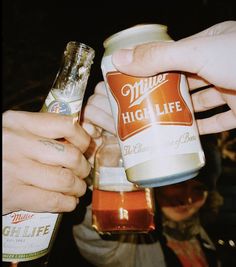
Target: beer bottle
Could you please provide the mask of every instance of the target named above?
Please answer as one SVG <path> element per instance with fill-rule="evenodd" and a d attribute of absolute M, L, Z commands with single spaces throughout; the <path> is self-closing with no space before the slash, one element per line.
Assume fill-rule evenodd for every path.
<path fill-rule="evenodd" d="M 142 188 L 128 181 L 126 175 L 121 154 L 121 151 L 118 142 L 117 137 L 105 131 L 103 133 L 103 141 L 95 156 L 95 162 L 92 199 L 92 225 L 95 230 L 101 234 L 132 233 L 137 232 L 144 233 L 155 229 L 154 218 L 154 214 L 155 208 L 152 188 Z"/>
<path fill-rule="evenodd" d="M 56 235 L 62 215 L 57 213 L 36 213 L 25 211 L 17 211 L 3 216 L 2 243 L 3 247 L 2 256 L 3 266 L 20 267 L 32 266 L 36 267 L 43 266 L 47 266 L 49 253 Z M 89 75 L 95 52 L 92 48 L 82 43 L 71 41 L 67 45 L 63 55 L 62 62 L 51 89 L 43 105 L 41 112 L 54 112 L 73 116 L 79 120 L 82 103 Z"/>

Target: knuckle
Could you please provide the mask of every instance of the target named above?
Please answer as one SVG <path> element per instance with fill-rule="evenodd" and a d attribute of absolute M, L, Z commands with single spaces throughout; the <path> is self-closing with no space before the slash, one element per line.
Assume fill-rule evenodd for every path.
<path fill-rule="evenodd" d="M 144 57 L 146 54 L 147 59 L 152 59 L 155 55 L 156 57 L 157 52 L 157 48 L 155 44 L 151 45 L 148 47 L 150 48 L 143 51 L 144 53 Z"/>
<path fill-rule="evenodd" d="M 85 171 L 85 174 L 83 178 L 88 177 L 89 173 L 90 175 L 91 167 L 91 166 L 88 162 L 87 167 Z"/>
<path fill-rule="evenodd" d="M 74 122 L 74 117 L 71 117 L 66 115 L 62 115 L 58 118 L 61 119 L 63 122 L 64 127 L 68 129 L 68 132 L 71 132 L 72 134 L 74 133 L 76 128 L 76 124 Z"/>
<path fill-rule="evenodd" d="M 83 157 L 81 157 L 79 163 L 78 161 L 77 169 L 81 170 L 80 171 L 80 175 L 79 175 L 82 179 L 88 176 L 89 172 L 90 174 L 91 167 L 88 161 Z"/>
<path fill-rule="evenodd" d="M 68 200 L 68 205 L 65 209 L 65 211 L 69 211 L 68 212 L 72 211 L 76 208 L 78 201 L 77 203 L 76 197 L 72 197 L 71 197 L 69 202 Z"/>
<path fill-rule="evenodd" d="M 99 81 L 95 87 L 94 92 L 96 93 L 100 93 L 105 91 L 105 82 L 104 81 L 100 81 L 100 83 Z"/>
<path fill-rule="evenodd" d="M 47 202 L 47 207 L 48 211 L 56 212 L 59 211 L 61 206 L 60 207 L 61 201 L 61 197 L 60 193 L 51 192 L 51 194 Z"/>
<path fill-rule="evenodd" d="M 75 182 L 75 176 L 72 171 L 66 168 L 61 168 L 60 171 L 60 179 L 61 177 L 60 182 L 61 186 L 67 191 L 70 191 L 73 186 L 74 186 Z"/>
<path fill-rule="evenodd" d="M 63 194 L 55 193 L 57 194 L 52 194 L 50 201 L 48 201 L 48 211 L 55 212 L 68 212 L 74 210 L 77 204 L 76 197 L 61 195 Z"/>
<path fill-rule="evenodd" d="M 95 99 L 96 101 L 96 94 L 94 94 L 90 96 L 87 102 L 88 104 L 92 104 L 94 101 Z"/>
<path fill-rule="evenodd" d="M 83 129 L 82 128 L 83 132 L 83 135 L 81 135 L 79 147 L 79 149 L 73 146 L 71 149 L 72 153 L 74 154 L 73 158 L 76 159 L 80 159 L 82 155 L 82 153 L 84 153 L 88 148 L 90 144 L 91 140 L 91 136 Z"/>
<path fill-rule="evenodd" d="M 87 186 L 85 182 L 86 181 L 82 181 L 82 183 L 80 185 L 80 192 L 78 194 L 79 197 L 84 195 L 86 192 Z"/>
<path fill-rule="evenodd" d="M 76 166 L 81 162 L 82 154 L 79 149 L 78 149 L 75 147 L 71 145 L 70 147 L 70 151 L 69 155 L 70 153 L 69 160 L 71 165 L 75 167 Z"/>
<path fill-rule="evenodd" d="M 88 148 L 90 144 L 91 140 L 91 136 L 87 133 L 86 134 L 84 140 L 83 146 L 81 150 L 83 151 L 81 152 L 85 152 Z"/>

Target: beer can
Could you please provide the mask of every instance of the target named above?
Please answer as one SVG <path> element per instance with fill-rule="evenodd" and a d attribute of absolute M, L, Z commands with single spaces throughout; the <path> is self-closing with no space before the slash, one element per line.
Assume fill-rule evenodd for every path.
<path fill-rule="evenodd" d="M 158 41 L 173 41 L 167 32 L 167 26 L 158 24 L 140 24 L 114 34 L 107 38 L 103 44 L 105 49 L 101 64 L 101 68 L 106 86 L 107 92 L 115 122 L 115 125 L 124 163 L 126 174 L 129 181 L 144 187 L 154 187 L 171 184 L 187 180 L 196 176 L 205 163 L 204 153 L 201 146 L 198 130 L 194 117 L 193 109 L 188 87 L 187 80 L 184 74 L 180 72 L 174 72 L 160 73 L 156 75 L 147 77 L 136 77 L 127 75 L 119 72 L 112 63 L 112 53 L 118 49 L 125 48 L 131 48 L 139 44 Z"/>

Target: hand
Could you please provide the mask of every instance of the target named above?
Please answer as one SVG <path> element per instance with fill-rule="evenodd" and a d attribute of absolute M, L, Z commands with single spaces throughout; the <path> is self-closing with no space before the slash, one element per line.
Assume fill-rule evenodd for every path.
<path fill-rule="evenodd" d="M 95 87 L 93 95 L 90 96 L 85 107 L 84 112 L 84 124 L 82 125 L 90 124 L 91 127 L 95 127 L 93 129 L 89 130 L 92 136 L 96 138 L 96 135 L 100 136 L 101 129 L 103 129 L 110 132 L 114 134 L 116 133 L 115 130 L 114 120 L 112 114 L 110 104 L 107 96 L 105 84 L 104 82 L 99 82 Z"/>
<path fill-rule="evenodd" d="M 104 82 L 100 82 L 95 86 L 94 94 L 90 96 L 84 109 L 83 114 L 83 121 L 82 125 L 87 132 L 89 133 L 93 140 L 91 141 L 89 149 L 86 152 L 86 156 L 89 161 L 93 166 L 94 163 L 94 158 L 97 148 L 101 145 L 102 141 L 101 134 L 103 129 L 111 133 L 116 134 L 115 129 L 114 121 L 111 110 L 109 101 L 108 99 Z"/>
<path fill-rule="evenodd" d="M 88 175 L 90 171 L 90 165 L 83 155 L 90 143 L 90 137 L 73 118 L 59 114 L 51 113 L 37 113 L 18 111 L 6 111 L 3 115 L 3 214 L 19 210 L 25 210 L 35 212 L 60 212 L 73 210 L 78 202 L 78 198 L 86 192 L 86 183 L 81 179 Z M 69 142 L 64 142 L 56 140 L 62 138 Z"/>
<path fill-rule="evenodd" d="M 174 42 L 156 42 L 140 45 L 132 49 L 124 49 L 117 51 L 113 54 L 113 62 L 117 69 L 122 72 L 130 75 L 139 76 L 148 76 L 167 71 L 180 71 L 187 72 L 190 90 L 193 90 L 207 85 L 211 85 L 209 88 L 192 94 L 193 105 L 195 112 L 203 111 L 226 104 L 228 104 L 230 110 L 226 112 L 220 113 L 209 118 L 203 119 L 197 121 L 200 134 L 216 133 L 232 129 L 236 127 L 236 57 L 235 49 L 236 45 L 236 21 L 227 21 L 218 24 L 190 37 Z"/>

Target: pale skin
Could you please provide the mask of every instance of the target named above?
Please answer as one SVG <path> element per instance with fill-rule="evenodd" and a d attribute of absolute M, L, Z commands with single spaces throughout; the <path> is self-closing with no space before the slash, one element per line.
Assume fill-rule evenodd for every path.
<path fill-rule="evenodd" d="M 83 154 L 87 149 L 90 143 L 90 137 L 78 123 L 70 117 L 59 115 L 61 114 L 15 111 L 8 111 L 3 114 L 3 208 L 2 213 L 6 214 L 13 211 L 24 210 L 36 212 L 55 212 L 70 211 L 74 209 L 78 203 L 79 197 L 85 193 L 86 189 L 86 184 L 83 179 L 90 173 L 91 166 Z M 63 139 L 67 140 L 62 142 Z"/>
<path fill-rule="evenodd" d="M 113 55 L 113 63 L 119 71 L 129 75 L 138 76 L 146 76 L 155 75 L 161 72 L 176 71 L 181 71 L 187 74 L 190 90 L 210 85 L 207 89 L 192 94 L 193 105 L 195 112 L 205 111 L 226 104 L 228 105 L 229 111 L 223 112 L 206 119 L 202 119 L 197 121 L 200 134 L 205 134 L 216 133 L 236 128 L 236 55 L 235 51 L 236 43 L 236 21 L 227 21 L 215 25 L 201 32 L 187 38 L 174 42 L 155 42 L 137 46 L 132 49 L 123 49 L 116 51 Z"/>
<path fill-rule="evenodd" d="M 90 97 L 89 103 L 85 106 L 83 128 L 71 117 L 53 113 L 42 113 L 36 112 L 14 111 L 9 110 L 3 113 L 3 181 L 3 205 L 2 214 L 7 214 L 14 211 L 23 210 L 35 212 L 66 212 L 74 210 L 79 201 L 79 197 L 85 194 L 86 188 L 86 184 L 84 180 L 89 174 L 94 161 L 94 155 L 98 146 L 101 144 L 101 129 L 104 128 L 111 132 L 115 133 L 111 112 L 103 83 L 99 83 L 95 90 L 96 94 Z M 93 115 L 98 113 L 98 117 Z"/>

